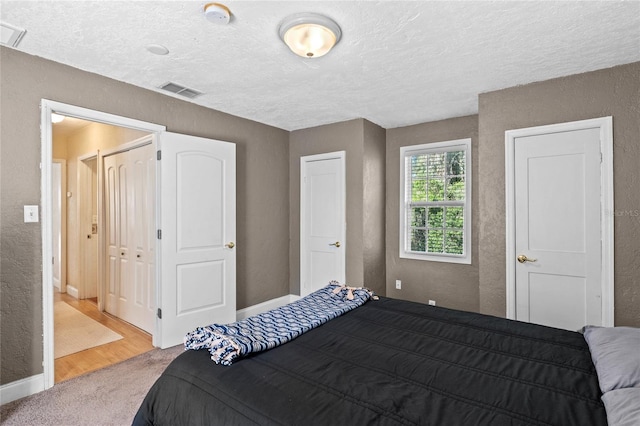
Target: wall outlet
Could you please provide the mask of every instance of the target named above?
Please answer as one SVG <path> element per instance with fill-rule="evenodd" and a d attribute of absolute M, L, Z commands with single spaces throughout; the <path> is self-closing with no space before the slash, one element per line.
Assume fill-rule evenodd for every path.
<path fill-rule="evenodd" d="M 401 288 L 401 280 L 396 280 L 395 283 L 395 288 L 398 290 L 402 289 Z"/>
<path fill-rule="evenodd" d="M 429 299 L 428 304 L 432 306 L 436 306 L 436 301 L 434 300 L 430 300 Z"/>

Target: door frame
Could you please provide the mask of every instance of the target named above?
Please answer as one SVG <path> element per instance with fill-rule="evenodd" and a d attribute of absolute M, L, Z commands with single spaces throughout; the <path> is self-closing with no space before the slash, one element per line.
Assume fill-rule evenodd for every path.
<path fill-rule="evenodd" d="M 602 326 L 614 327 L 614 210 L 613 197 L 614 193 L 613 182 L 613 137 L 612 116 L 604 117 L 549 125 L 510 130 L 505 132 L 505 161 L 506 171 L 505 176 L 506 200 L 506 317 L 510 319 L 516 319 L 516 266 L 514 260 L 517 254 L 515 240 L 516 235 L 515 226 L 515 138 L 537 135 L 598 128 L 600 132 L 601 172 L 600 215 L 601 247 Z"/>
<path fill-rule="evenodd" d="M 43 389 L 51 388 L 54 384 L 54 344 L 53 293 L 52 266 L 51 262 L 52 254 L 52 191 L 51 187 L 52 139 L 52 129 L 51 114 L 56 113 L 67 116 L 100 123 L 139 130 L 154 134 L 158 134 L 166 130 L 165 126 L 89 109 L 46 99 L 41 99 L 41 192 L 42 272 L 43 296 L 42 302 L 43 316 Z M 103 255 L 100 246 L 98 256 Z M 102 270 L 98 270 L 99 276 L 103 276 Z M 98 173 L 101 173 L 100 166 L 98 162 Z M 99 203 L 99 212 L 102 207 Z"/>
<path fill-rule="evenodd" d="M 339 159 L 341 162 L 341 171 L 343 178 L 343 218 L 341 231 L 343 244 L 345 248 L 342 252 L 344 272 L 343 281 L 346 280 L 346 248 L 348 247 L 346 239 L 346 225 L 347 203 L 346 194 L 347 190 L 346 179 L 346 151 L 338 151 L 333 152 L 304 156 L 300 157 L 300 255 L 300 276 L 299 292 L 302 297 L 310 293 L 304 291 L 303 286 L 305 278 L 307 266 L 306 256 L 304 255 L 307 248 L 306 221 L 306 190 L 305 179 L 307 172 L 307 164 L 311 162 L 334 159 Z"/>

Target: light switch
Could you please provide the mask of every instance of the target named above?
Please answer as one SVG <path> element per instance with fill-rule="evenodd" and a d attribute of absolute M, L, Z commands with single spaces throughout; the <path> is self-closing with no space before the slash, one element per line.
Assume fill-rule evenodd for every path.
<path fill-rule="evenodd" d="M 39 220 L 38 206 L 36 205 L 25 205 L 24 208 L 24 221 L 25 223 L 32 222 L 38 222 Z"/>

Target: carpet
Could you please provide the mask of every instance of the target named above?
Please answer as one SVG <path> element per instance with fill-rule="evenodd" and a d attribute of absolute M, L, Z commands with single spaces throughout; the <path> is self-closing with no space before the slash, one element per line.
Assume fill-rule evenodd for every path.
<path fill-rule="evenodd" d="M 122 339 L 122 336 L 82 313 L 64 302 L 60 301 L 54 303 L 54 358 L 58 358 L 84 350 Z"/>
<path fill-rule="evenodd" d="M 167 349 L 154 349 L 141 355 L 111 366 L 58 384 L 43 392 L 8 403 L 0 407 L 0 424 L 8 426 L 51 426 L 98 425 L 131 425 L 135 414 L 149 389 L 169 363 L 185 350 L 183 344 Z"/>

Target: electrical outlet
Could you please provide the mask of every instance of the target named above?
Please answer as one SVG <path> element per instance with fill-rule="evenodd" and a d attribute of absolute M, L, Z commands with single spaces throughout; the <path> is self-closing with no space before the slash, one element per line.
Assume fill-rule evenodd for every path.
<path fill-rule="evenodd" d="M 396 289 L 399 290 L 401 289 L 401 280 L 396 280 L 395 285 Z"/>
<path fill-rule="evenodd" d="M 428 304 L 432 306 L 436 306 L 436 301 L 434 300 L 430 300 L 429 299 Z"/>

